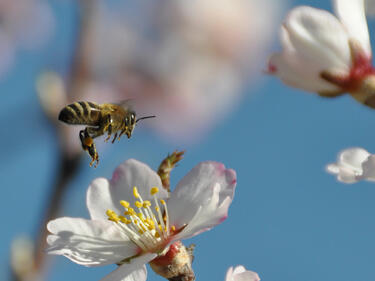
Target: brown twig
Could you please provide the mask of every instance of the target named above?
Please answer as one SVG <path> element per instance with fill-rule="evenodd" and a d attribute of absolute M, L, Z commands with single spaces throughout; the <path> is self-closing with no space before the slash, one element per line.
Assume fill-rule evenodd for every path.
<path fill-rule="evenodd" d="M 39 233 L 36 240 L 35 263 L 35 272 L 39 275 L 43 274 L 46 258 L 45 250 L 47 245 L 46 240 L 48 233 L 46 226 L 49 220 L 56 218 L 60 210 L 71 179 L 75 176 L 78 170 L 81 154 L 79 153 L 72 154 L 64 150 L 68 147 L 64 143 L 66 140 L 62 130 L 58 127 L 59 138 L 61 144 L 59 148 L 60 154 L 60 162 L 53 188 L 47 201 L 47 205 L 45 209 L 43 219 L 39 228 Z M 74 99 L 80 96 L 83 89 L 90 78 L 91 74 L 89 67 L 89 63 L 91 40 L 91 28 L 93 17 L 92 17 L 96 2 L 94 0 L 79 0 L 80 10 L 80 15 L 79 32 L 77 38 L 77 43 L 75 53 L 69 78 L 67 82 L 67 95 Z M 57 122 L 57 115 L 55 120 L 51 121 Z M 55 125 L 59 126 L 56 122 Z"/>

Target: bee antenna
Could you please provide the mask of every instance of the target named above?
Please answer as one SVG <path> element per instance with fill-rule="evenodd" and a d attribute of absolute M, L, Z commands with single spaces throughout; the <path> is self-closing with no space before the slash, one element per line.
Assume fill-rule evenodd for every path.
<path fill-rule="evenodd" d="M 155 118 L 157 116 L 145 116 L 140 118 L 139 117 L 136 121 L 137 124 L 140 120 L 142 120 L 151 118 Z"/>

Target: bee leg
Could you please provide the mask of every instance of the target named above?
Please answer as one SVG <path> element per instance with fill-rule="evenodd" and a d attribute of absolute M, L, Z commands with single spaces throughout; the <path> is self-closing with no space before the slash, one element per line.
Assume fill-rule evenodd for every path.
<path fill-rule="evenodd" d="M 94 167 L 96 168 L 98 164 L 99 160 L 98 153 L 97 153 L 95 144 L 92 137 L 89 135 L 87 127 L 85 130 L 81 130 L 79 134 L 81 142 L 82 148 L 86 151 L 87 151 L 90 156 L 92 160 L 90 163 L 90 167 L 94 164 L 92 163 L 96 161 L 96 165 Z"/>
<path fill-rule="evenodd" d="M 125 129 L 123 129 L 120 134 L 118 138 L 119 141 L 121 137 L 125 132 Z"/>
<path fill-rule="evenodd" d="M 112 126 L 113 125 L 109 124 L 107 129 L 108 135 L 106 139 L 105 138 L 105 142 L 108 142 L 111 137 L 112 131 Z"/>
<path fill-rule="evenodd" d="M 99 129 L 102 133 L 103 135 L 106 131 L 108 134 L 104 141 L 107 142 L 110 138 L 112 131 L 112 119 L 110 114 L 107 114 L 104 118 L 103 123 L 101 124 Z"/>
<path fill-rule="evenodd" d="M 94 164 L 94 168 L 96 168 L 99 162 L 99 159 L 98 154 L 96 150 L 95 144 L 93 142 L 93 145 L 88 148 L 88 152 L 92 160 L 91 161 L 89 165 L 90 165 L 91 168 L 93 164 L 96 160 L 95 166 Z"/>
<path fill-rule="evenodd" d="M 116 132 L 113 138 L 112 143 L 112 145 L 115 141 L 117 137 L 118 133 Z"/>

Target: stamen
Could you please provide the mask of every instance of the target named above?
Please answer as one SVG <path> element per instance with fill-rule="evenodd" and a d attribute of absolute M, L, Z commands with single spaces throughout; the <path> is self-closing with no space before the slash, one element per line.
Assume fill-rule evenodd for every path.
<path fill-rule="evenodd" d="M 133 194 L 135 198 L 139 198 L 140 197 L 138 192 L 137 187 L 134 186 L 133 189 Z"/>
<path fill-rule="evenodd" d="M 152 187 L 150 191 L 150 194 L 153 195 L 157 194 L 159 191 L 158 187 Z"/>
<path fill-rule="evenodd" d="M 128 201 L 122 200 L 120 202 L 124 209 L 124 213 L 119 215 L 114 211 L 109 209 L 106 212 L 108 220 L 115 222 L 115 225 L 122 231 L 126 233 L 126 235 L 144 251 L 153 251 L 159 247 L 158 245 L 163 245 L 164 241 L 168 238 L 169 233 L 176 231 L 174 226 L 169 227 L 169 219 L 166 201 L 161 198 L 160 203 L 156 195 L 159 191 L 158 187 L 153 187 L 150 189 L 150 193 L 154 198 L 154 207 L 152 207 L 153 204 L 148 200 L 143 200 L 138 191 L 137 187 L 133 187 L 133 196 L 137 199 L 134 203 L 135 208 L 132 208 Z M 159 204 L 164 205 L 161 209 Z M 133 209 L 138 207 L 137 212 Z M 156 210 L 157 216 L 155 213 L 154 208 Z"/>
<path fill-rule="evenodd" d="M 129 208 L 130 204 L 130 203 L 124 200 L 121 200 L 120 203 L 124 208 Z"/>

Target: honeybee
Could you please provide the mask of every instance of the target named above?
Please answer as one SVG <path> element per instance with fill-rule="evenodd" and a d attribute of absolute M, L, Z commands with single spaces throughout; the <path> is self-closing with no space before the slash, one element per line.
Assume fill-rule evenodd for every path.
<path fill-rule="evenodd" d="M 60 112 L 58 118 L 62 122 L 73 125 L 87 125 L 87 127 L 79 132 L 80 141 L 83 149 L 91 156 L 90 168 L 96 160 L 95 168 L 99 162 L 99 157 L 93 139 L 106 133 L 105 143 L 109 141 L 114 132 L 112 143 L 117 139 L 119 140 L 122 135 L 125 134 L 130 138 L 137 122 L 143 119 L 152 118 L 156 116 L 147 116 L 136 119 L 136 113 L 125 103 L 120 105 L 108 103 L 102 104 L 97 104 L 92 102 L 80 101 L 65 106 Z"/>

